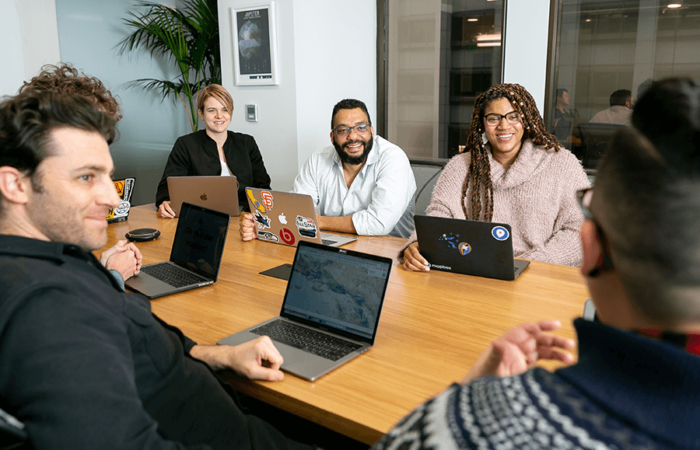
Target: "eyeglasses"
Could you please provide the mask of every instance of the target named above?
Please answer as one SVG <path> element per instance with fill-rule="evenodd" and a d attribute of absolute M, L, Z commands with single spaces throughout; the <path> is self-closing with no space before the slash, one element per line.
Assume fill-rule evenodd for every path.
<path fill-rule="evenodd" d="M 578 202 L 585 219 L 591 221 L 594 225 L 600 241 L 602 249 L 602 262 L 589 272 L 587 276 L 595 277 L 604 271 L 610 271 L 613 267 L 613 263 L 610 255 L 608 251 L 608 245 L 604 234 L 600 226 L 595 219 L 590 209 L 590 205 L 593 194 L 593 188 L 587 188 L 576 192 Z"/>
<path fill-rule="evenodd" d="M 502 119 L 504 118 L 511 124 L 515 124 L 521 122 L 521 115 L 516 111 L 512 111 L 504 115 L 493 113 L 489 114 L 485 116 L 486 124 L 490 126 L 495 126 L 499 125 Z"/>
<path fill-rule="evenodd" d="M 593 216 L 589 208 L 593 193 L 593 188 L 587 188 L 576 192 L 578 202 L 585 219 L 591 221 L 595 223 Z"/>
<path fill-rule="evenodd" d="M 358 134 L 363 134 L 368 132 L 371 126 L 368 124 L 364 123 L 362 124 L 356 125 L 352 127 L 342 126 L 337 127 L 331 130 L 336 133 L 337 136 L 344 137 L 348 136 L 354 128 Z"/>

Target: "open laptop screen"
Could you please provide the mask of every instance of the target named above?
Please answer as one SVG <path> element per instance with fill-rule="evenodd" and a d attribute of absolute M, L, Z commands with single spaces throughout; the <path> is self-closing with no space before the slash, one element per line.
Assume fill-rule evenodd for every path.
<path fill-rule="evenodd" d="M 227 214 L 222 213 L 186 203 L 183 203 L 171 253 L 170 261 L 174 262 L 207 277 L 215 280 L 221 260 L 229 222 Z"/>
<path fill-rule="evenodd" d="M 331 248 L 325 249 L 312 245 L 299 245 L 289 281 L 282 312 L 283 315 L 298 317 L 330 328 L 373 340 L 377 327 L 391 268 L 391 260 L 360 254 Z"/>

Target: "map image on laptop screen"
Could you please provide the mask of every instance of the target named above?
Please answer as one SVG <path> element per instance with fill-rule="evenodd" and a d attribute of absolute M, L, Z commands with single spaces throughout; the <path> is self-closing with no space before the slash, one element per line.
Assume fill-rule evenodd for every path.
<path fill-rule="evenodd" d="M 355 333 L 368 338 L 372 338 L 379 313 L 389 267 L 386 263 L 304 247 L 299 251 L 289 283 L 284 312 L 341 330 Z"/>

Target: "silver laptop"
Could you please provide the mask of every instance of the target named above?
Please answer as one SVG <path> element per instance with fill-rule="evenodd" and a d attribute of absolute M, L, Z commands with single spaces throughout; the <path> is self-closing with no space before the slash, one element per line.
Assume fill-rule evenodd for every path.
<path fill-rule="evenodd" d="M 510 225 L 506 224 L 417 215 L 414 217 L 420 252 L 430 264 L 432 269 L 447 271 L 470 275 L 506 280 L 513 280 L 519 276 L 531 262 L 514 258 Z"/>
<path fill-rule="evenodd" d="M 217 280 L 229 225 L 230 218 L 228 214 L 183 202 L 169 261 L 142 266 L 139 274 L 128 279 L 125 283 L 127 288 L 141 293 L 150 298 L 154 298 L 212 284 Z"/>
<path fill-rule="evenodd" d="M 250 209 L 255 218 L 258 239 L 285 245 L 295 246 L 301 241 L 315 242 L 320 244 L 338 247 L 357 240 L 357 238 L 320 232 L 312 197 L 308 195 L 253 188 L 246 188 L 246 193 Z"/>
<path fill-rule="evenodd" d="M 185 202 L 215 210 L 224 212 L 232 216 L 240 215 L 238 191 L 239 184 L 235 176 L 184 176 L 180 177 L 167 177 L 171 207 L 178 217 L 179 216 L 181 204 Z"/>
<path fill-rule="evenodd" d="M 267 335 L 271 338 L 285 360 L 280 369 L 306 379 L 312 381 L 365 352 L 374 344 L 392 265 L 392 259 L 301 241 L 298 245 L 284 299 L 280 316 L 223 339 L 217 344 L 236 345 Z"/>

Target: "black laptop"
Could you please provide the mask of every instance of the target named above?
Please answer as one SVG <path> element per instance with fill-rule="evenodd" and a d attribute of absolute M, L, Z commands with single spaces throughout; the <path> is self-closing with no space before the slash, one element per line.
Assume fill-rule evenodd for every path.
<path fill-rule="evenodd" d="M 312 381 L 365 352 L 374 344 L 392 265 L 392 259 L 299 240 L 280 316 L 218 341 L 218 344 L 237 345 L 267 334 L 285 359 L 280 369 Z"/>
<path fill-rule="evenodd" d="M 526 260 L 514 259 L 511 228 L 508 224 L 416 215 L 414 217 L 420 252 L 431 265 L 431 270 L 435 269 L 463 274 L 506 280 L 513 280 L 519 276 L 531 262 Z"/>
<path fill-rule="evenodd" d="M 154 298 L 211 284 L 217 280 L 229 225 L 230 216 L 225 213 L 184 202 L 182 205 L 169 261 L 142 266 L 140 273 L 126 280 L 125 286 L 150 298 Z"/>

